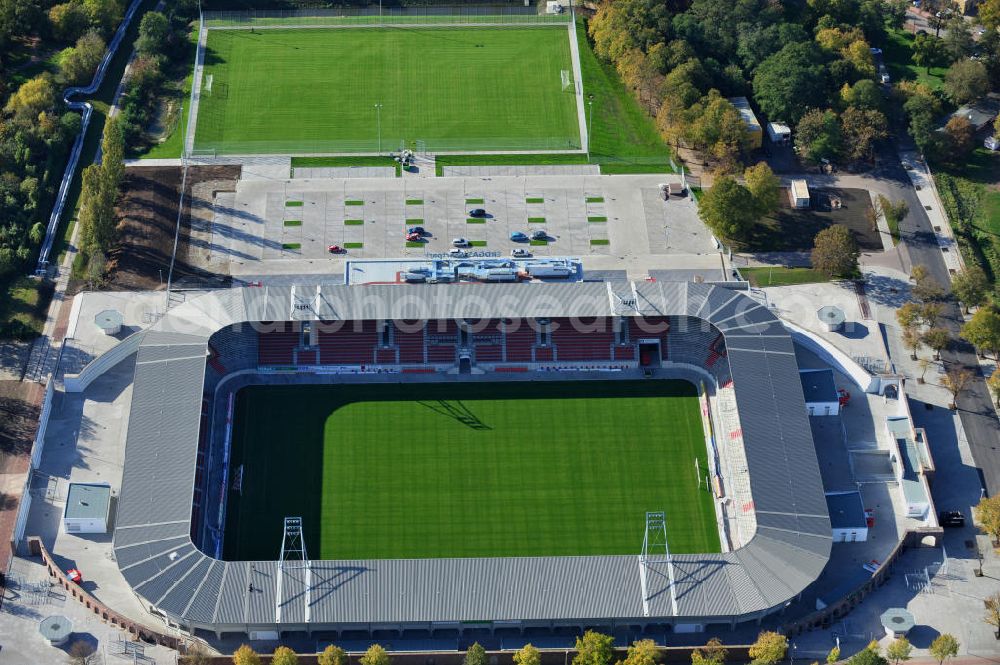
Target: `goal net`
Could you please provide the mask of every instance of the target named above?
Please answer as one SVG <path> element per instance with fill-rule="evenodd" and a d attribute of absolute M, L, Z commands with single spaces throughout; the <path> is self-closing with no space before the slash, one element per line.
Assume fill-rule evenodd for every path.
<path fill-rule="evenodd" d="M 242 497 L 242 486 L 243 482 L 244 466 L 241 464 L 234 473 L 231 484 L 231 490 L 236 492 Z"/>
<path fill-rule="evenodd" d="M 565 92 L 569 91 L 573 91 L 573 85 L 571 77 L 569 70 L 561 70 L 561 77 L 562 91 Z"/>

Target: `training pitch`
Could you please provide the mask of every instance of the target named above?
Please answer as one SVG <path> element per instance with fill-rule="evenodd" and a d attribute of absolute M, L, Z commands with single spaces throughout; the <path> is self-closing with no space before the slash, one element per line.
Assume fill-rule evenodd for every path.
<path fill-rule="evenodd" d="M 562 86 L 562 71 L 573 72 L 566 26 L 525 28 L 492 27 L 476 28 L 382 28 L 209 30 L 195 135 L 195 149 L 228 153 L 313 153 L 376 152 L 379 148 L 379 124 L 384 153 L 421 140 L 428 151 L 466 150 L 579 149 L 580 139 L 576 95 Z"/>
<path fill-rule="evenodd" d="M 323 559 L 365 559 L 638 554 L 642 546 L 645 511 L 666 511 L 669 543 L 672 553 L 718 553 L 720 545 L 711 493 L 697 483 L 695 457 L 703 472 L 708 466 L 699 402 L 693 385 L 680 380 L 318 386 L 251 386 L 237 393 L 231 468 L 244 464 L 242 494 L 229 491 L 224 552 L 226 560 L 273 560 L 279 556 L 284 516 L 302 516 L 309 557 Z"/>

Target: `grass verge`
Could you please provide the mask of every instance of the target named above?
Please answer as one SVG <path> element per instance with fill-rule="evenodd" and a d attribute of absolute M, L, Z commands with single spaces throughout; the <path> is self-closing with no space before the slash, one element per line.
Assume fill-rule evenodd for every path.
<path fill-rule="evenodd" d="M 294 178 L 296 168 L 345 168 L 368 167 L 393 167 L 397 178 L 401 176 L 401 165 L 390 157 L 368 156 L 347 156 L 343 157 L 292 157 L 291 162 L 291 174 Z"/>
<path fill-rule="evenodd" d="M 810 268 L 793 268 L 781 266 L 773 267 L 757 267 L 740 269 L 740 274 L 755 287 L 783 286 L 830 281 L 828 276 L 817 270 Z"/>

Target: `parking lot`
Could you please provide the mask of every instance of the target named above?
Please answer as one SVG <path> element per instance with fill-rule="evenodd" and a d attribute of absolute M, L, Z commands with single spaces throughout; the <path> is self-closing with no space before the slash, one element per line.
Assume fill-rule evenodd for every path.
<path fill-rule="evenodd" d="M 697 217 L 694 201 L 676 195 L 667 203 L 659 195 L 659 185 L 666 177 L 537 176 L 533 177 L 443 178 L 417 182 L 398 179 L 330 179 L 240 182 L 235 192 L 216 194 L 213 221 L 206 241 L 208 261 L 229 265 L 230 274 L 328 270 L 334 267 L 328 262 L 350 258 L 421 257 L 448 252 L 456 238 L 466 239 L 473 251 L 509 256 L 513 248 L 528 249 L 534 256 L 641 257 L 663 254 L 714 254 L 710 236 Z M 427 231 L 420 240 L 406 240 L 406 230 L 417 225 Z M 531 237 L 542 231 L 544 239 L 515 242 L 509 236 L 517 231 Z M 334 256 L 327 249 L 334 244 L 345 251 Z M 484 216 L 470 216 L 471 209 L 485 209 Z"/>

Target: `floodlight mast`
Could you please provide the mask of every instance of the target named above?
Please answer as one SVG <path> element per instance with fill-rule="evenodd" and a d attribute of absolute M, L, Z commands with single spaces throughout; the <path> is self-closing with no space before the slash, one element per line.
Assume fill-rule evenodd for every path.
<path fill-rule="evenodd" d="M 648 586 L 648 578 L 654 563 L 666 564 L 667 579 L 671 598 L 672 615 L 677 616 L 677 604 L 673 566 L 667 539 L 665 515 L 664 511 L 646 512 L 645 531 L 641 553 L 639 557 L 640 581 L 644 616 L 650 616 L 649 601 L 658 592 L 650 593 Z M 662 555 L 657 554 L 662 547 Z"/>
<path fill-rule="evenodd" d="M 277 590 L 275 598 L 275 623 L 281 623 L 281 617 L 283 602 L 282 592 L 284 576 L 294 570 L 305 570 L 304 589 L 304 618 L 306 623 L 310 623 L 311 589 L 311 566 L 307 553 L 303 534 L 302 517 L 284 517 L 284 527 L 277 579 Z"/>

